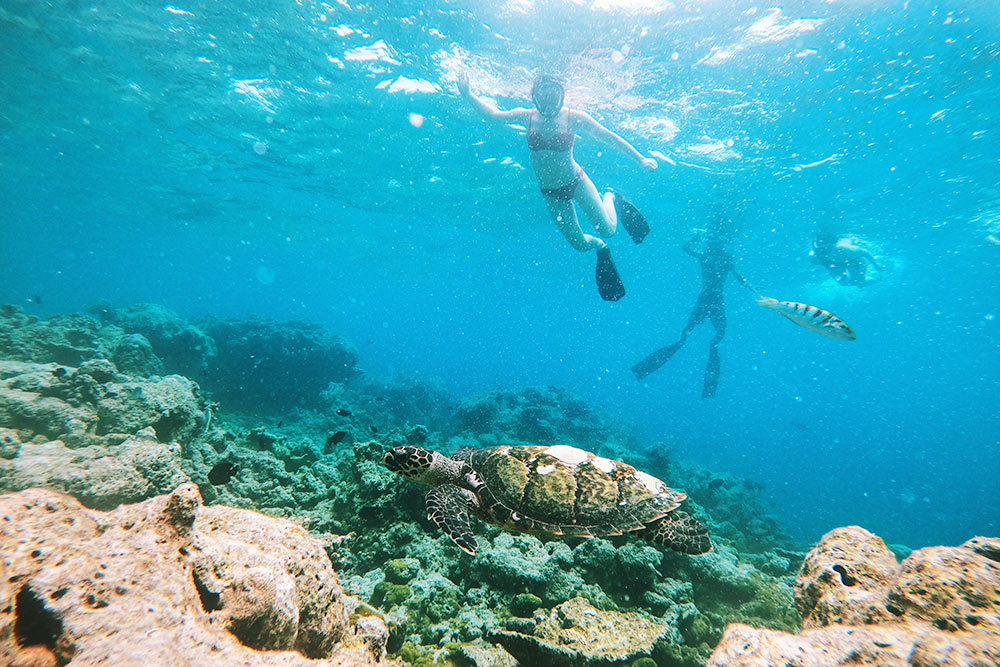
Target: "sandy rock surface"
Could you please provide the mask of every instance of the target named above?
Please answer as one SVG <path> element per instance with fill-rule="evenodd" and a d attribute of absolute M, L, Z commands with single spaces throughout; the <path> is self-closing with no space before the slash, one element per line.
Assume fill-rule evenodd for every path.
<path fill-rule="evenodd" d="M 48 490 L 32 489 L 0 496 L 0 595 L 14 602 L 0 611 L 0 664 L 161 665 L 382 665 L 348 624 L 340 585 L 321 544 L 295 523 L 229 507 L 204 507 L 194 484 L 185 484 L 172 493 L 105 513 L 87 509 L 71 497 Z"/>
<path fill-rule="evenodd" d="M 791 663 L 800 667 L 832 667 L 836 665 L 867 665 L 941 667 L 994 667 L 1000 663 L 1000 539 L 977 537 L 958 547 L 932 547 L 918 550 L 898 564 L 881 539 L 857 526 L 832 530 L 806 557 L 795 584 L 796 603 L 803 616 L 803 631 L 799 634 L 757 629 L 743 624 L 730 624 L 708 663 L 709 667 L 767 666 Z"/>

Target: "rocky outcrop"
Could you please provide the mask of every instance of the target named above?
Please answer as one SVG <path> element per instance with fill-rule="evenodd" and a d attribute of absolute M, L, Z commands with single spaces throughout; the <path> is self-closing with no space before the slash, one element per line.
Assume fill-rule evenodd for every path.
<path fill-rule="evenodd" d="M 140 334 L 130 334 L 115 326 L 103 326 L 94 318 L 81 314 L 57 315 L 44 320 L 25 314 L 21 308 L 4 304 L 0 308 L 0 358 L 4 359 L 42 363 L 50 362 L 77 367 L 87 360 L 98 358 L 112 359 L 120 371 L 135 375 L 146 376 L 163 373 L 163 363 L 154 353 L 149 340 Z"/>
<path fill-rule="evenodd" d="M 196 486 L 187 483 L 173 493 L 106 513 L 85 509 L 74 498 L 40 488 L 0 496 L 0 596 L 12 603 L 0 611 L 0 663 L 14 665 L 99 664 L 132 665 L 203 664 L 222 665 L 383 665 L 365 646 L 372 631 L 368 624 L 361 639 L 348 628 L 344 598 L 337 577 L 320 543 L 295 523 L 233 508 L 203 506 Z"/>
<path fill-rule="evenodd" d="M 0 360 L 0 490 L 12 491 L 41 486 L 69 493 L 89 507 L 108 510 L 122 503 L 135 502 L 170 491 L 190 480 L 182 468 L 182 443 L 189 444 L 205 433 L 205 401 L 195 384 L 181 376 L 138 378 L 120 373 L 111 361 L 101 359 L 82 362 L 79 367 Z"/>
<path fill-rule="evenodd" d="M 658 639 L 669 633 L 669 627 L 643 614 L 598 610 L 580 596 L 561 603 L 540 619 L 531 634 L 512 631 L 498 631 L 491 634 L 490 640 L 502 646 L 523 665 L 541 665 L 571 667 L 623 664 L 642 657 L 648 657 Z"/>
<path fill-rule="evenodd" d="M 198 324 L 216 343 L 217 353 L 210 361 L 205 383 L 224 404 L 257 412 L 268 411 L 279 413 L 295 406 L 319 407 L 320 393 L 331 383 L 344 383 L 357 375 L 357 352 L 351 344 L 317 324 L 303 321 L 281 322 L 259 318 L 245 319 L 205 319 Z"/>
<path fill-rule="evenodd" d="M 899 564 L 880 538 L 861 528 L 854 526 L 832 530 L 806 557 L 795 582 L 795 602 L 803 616 L 802 633 L 792 634 L 735 624 L 729 626 L 707 665 L 721 667 L 795 664 L 804 667 L 831 667 L 835 665 L 919 665 L 923 667 L 990 667 L 1000 662 L 1000 538 L 975 538 L 958 547 L 933 547 L 917 550 Z"/>

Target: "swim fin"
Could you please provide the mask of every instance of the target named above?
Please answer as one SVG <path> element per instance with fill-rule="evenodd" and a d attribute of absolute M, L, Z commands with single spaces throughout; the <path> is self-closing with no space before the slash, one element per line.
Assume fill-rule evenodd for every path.
<path fill-rule="evenodd" d="M 606 246 L 597 250 L 597 261 L 595 275 L 598 290 L 602 299 L 606 301 L 617 301 L 625 295 L 625 289 L 611 256 L 610 249 Z"/>
<path fill-rule="evenodd" d="M 619 193 L 614 193 L 614 203 L 618 221 L 625 229 L 635 244 L 640 244 L 649 232 L 650 228 L 642 213 L 629 201 Z"/>
<path fill-rule="evenodd" d="M 684 342 L 684 338 L 670 345 L 661 348 L 653 352 L 631 368 L 637 379 L 642 380 L 660 368 L 680 349 Z"/>

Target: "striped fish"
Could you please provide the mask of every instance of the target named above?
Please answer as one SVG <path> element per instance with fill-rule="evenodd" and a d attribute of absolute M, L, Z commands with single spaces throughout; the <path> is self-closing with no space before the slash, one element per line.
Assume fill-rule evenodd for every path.
<path fill-rule="evenodd" d="M 793 322 L 816 333 L 839 340 L 855 340 L 856 336 L 850 326 L 840 318 L 828 311 L 806 304 L 797 302 L 781 301 L 765 296 L 758 296 L 757 303 L 781 314 Z"/>

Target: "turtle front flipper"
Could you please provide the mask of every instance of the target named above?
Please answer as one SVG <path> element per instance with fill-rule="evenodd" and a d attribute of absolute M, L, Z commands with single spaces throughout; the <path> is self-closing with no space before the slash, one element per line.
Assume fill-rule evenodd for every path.
<path fill-rule="evenodd" d="M 697 555 L 709 552 L 712 547 L 707 529 L 702 524 L 685 512 L 675 509 L 657 521 L 650 524 L 636 532 L 638 536 L 655 544 L 659 544 L 679 552 L 691 555 Z"/>
<path fill-rule="evenodd" d="M 471 529 L 468 510 L 468 498 L 465 492 L 454 484 L 443 484 L 433 488 L 426 493 L 425 500 L 428 517 L 450 538 L 462 549 L 471 555 L 477 551 L 477 542 Z"/>

